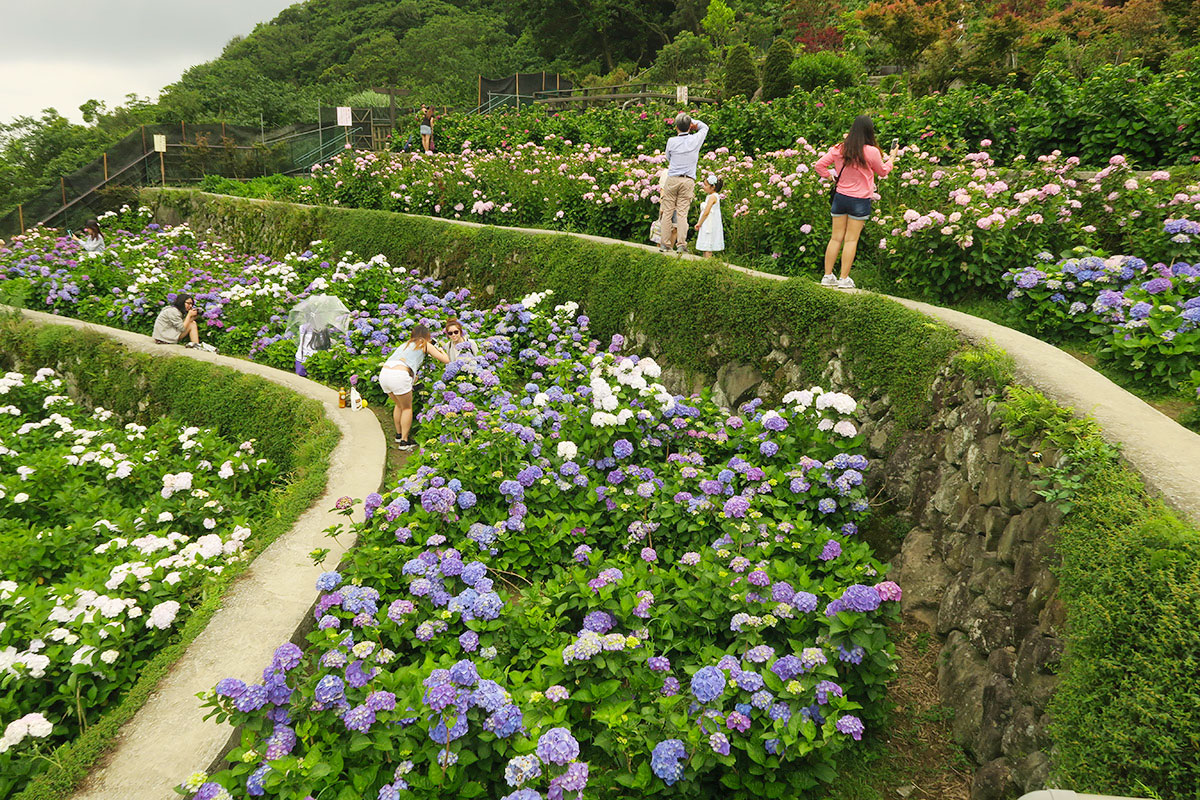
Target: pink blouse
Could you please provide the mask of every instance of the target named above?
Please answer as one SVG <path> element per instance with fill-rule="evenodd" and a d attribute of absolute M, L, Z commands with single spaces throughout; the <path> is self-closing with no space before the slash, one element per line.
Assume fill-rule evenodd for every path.
<path fill-rule="evenodd" d="M 884 163 L 881 150 L 877 147 L 869 145 L 864 146 L 864 156 L 868 167 L 845 164 L 842 154 L 842 145 L 838 144 L 831 148 L 815 163 L 814 169 L 822 178 L 831 179 L 830 166 L 832 165 L 840 177 L 838 183 L 837 192 L 848 197 L 861 198 L 871 198 L 875 191 L 875 176 L 886 177 L 892 168 Z"/>

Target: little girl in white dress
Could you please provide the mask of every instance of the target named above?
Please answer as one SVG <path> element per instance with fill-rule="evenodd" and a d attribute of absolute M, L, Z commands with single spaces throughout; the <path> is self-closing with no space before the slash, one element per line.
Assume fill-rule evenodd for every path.
<path fill-rule="evenodd" d="M 707 258 L 711 257 L 713 252 L 722 251 L 724 247 L 723 227 L 719 193 L 723 186 L 723 181 L 710 172 L 705 178 L 701 185 L 707 196 L 697 224 L 696 250 L 702 253 Z"/>

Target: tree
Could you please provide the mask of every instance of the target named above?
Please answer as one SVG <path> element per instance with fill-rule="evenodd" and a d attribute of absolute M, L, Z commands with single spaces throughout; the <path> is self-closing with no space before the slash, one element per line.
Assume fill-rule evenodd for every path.
<path fill-rule="evenodd" d="M 679 33 L 672 42 L 664 46 L 659 52 L 653 65 L 643 72 L 641 77 L 648 81 L 672 84 L 698 84 L 708 77 L 714 61 L 713 49 L 708 39 L 694 34 L 690 31 L 684 30 Z"/>
<path fill-rule="evenodd" d="M 704 30 L 717 45 L 722 45 L 728 42 L 732 33 L 735 17 L 733 10 L 721 0 L 710 0 L 707 11 L 701 23 Z"/>
<path fill-rule="evenodd" d="M 748 45 L 743 43 L 733 47 L 727 59 L 724 84 L 725 96 L 730 97 L 744 96 L 749 98 L 759 89 L 759 80 Z"/>
<path fill-rule="evenodd" d="M 767 53 L 763 68 L 762 93 L 762 100 L 771 100 L 788 96 L 794 86 L 790 68 L 793 55 L 792 48 L 784 38 L 778 38 L 772 44 Z"/>
<path fill-rule="evenodd" d="M 934 42 L 949 25 L 944 6 L 939 2 L 921 5 L 915 0 L 894 0 L 890 2 L 877 0 L 859 12 L 859 17 L 867 31 L 885 43 L 901 65 L 909 67 L 916 66 L 922 53 Z"/>
<path fill-rule="evenodd" d="M 790 36 L 803 52 L 813 52 L 842 49 L 844 37 L 836 25 L 841 6 L 838 2 L 830 3 L 819 0 L 789 0 L 784 7 L 782 24 L 785 34 Z"/>

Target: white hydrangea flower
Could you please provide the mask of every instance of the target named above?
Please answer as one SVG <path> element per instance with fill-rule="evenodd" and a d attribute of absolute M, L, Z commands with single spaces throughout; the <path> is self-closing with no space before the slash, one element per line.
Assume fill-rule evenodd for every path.
<path fill-rule="evenodd" d="M 146 627 L 165 630 L 172 625 L 177 615 L 180 608 L 180 603 L 176 601 L 166 601 L 157 605 L 151 610 L 146 622 Z"/>
<path fill-rule="evenodd" d="M 857 432 L 856 427 L 849 420 L 842 420 L 833 425 L 833 431 L 842 436 L 848 438 L 855 436 Z"/>
<path fill-rule="evenodd" d="M 557 454 L 560 459 L 572 460 L 578 456 L 578 447 L 573 441 L 560 441 L 557 447 Z"/>

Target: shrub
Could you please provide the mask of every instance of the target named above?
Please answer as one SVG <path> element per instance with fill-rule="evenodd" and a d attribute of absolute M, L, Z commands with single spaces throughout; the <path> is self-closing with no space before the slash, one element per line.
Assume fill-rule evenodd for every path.
<path fill-rule="evenodd" d="M 1066 607 L 1070 630 L 1058 688 L 1049 705 L 1050 731 L 1056 745 L 1055 764 L 1060 783 L 1099 793 L 1138 795 L 1160 792 L 1163 797 L 1188 797 L 1200 782 L 1200 765 L 1194 757 L 1200 730 L 1195 679 L 1200 632 L 1194 622 L 1200 615 L 1200 533 L 1147 494 L 1144 486 L 1103 440 L 1094 422 L 1082 421 L 1034 391 L 1011 389 L 1003 408 L 1009 429 L 1028 441 L 1047 440 L 1074 464 L 1072 508 L 1057 531 L 1059 597 Z"/>
<path fill-rule="evenodd" d="M 724 92 L 726 97 L 752 97 L 759 88 L 759 80 L 749 47 L 743 43 L 733 47 L 729 53 L 726 63 L 726 69 L 724 79 Z"/>
<path fill-rule="evenodd" d="M 853 55 L 840 55 L 831 51 L 820 51 L 812 54 L 807 53 L 797 56 L 791 63 L 790 67 L 792 78 L 796 87 L 805 91 L 811 91 L 830 84 L 839 89 L 844 89 L 861 83 L 865 77 L 865 70 L 861 62 Z"/>
<path fill-rule="evenodd" d="M 785 97 L 789 94 L 794 86 L 794 82 L 790 68 L 793 55 L 792 48 L 784 38 L 778 38 L 772 44 L 767 53 L 763 70 L 762 97 L 764 101 Z"/>

